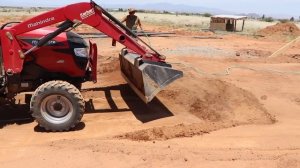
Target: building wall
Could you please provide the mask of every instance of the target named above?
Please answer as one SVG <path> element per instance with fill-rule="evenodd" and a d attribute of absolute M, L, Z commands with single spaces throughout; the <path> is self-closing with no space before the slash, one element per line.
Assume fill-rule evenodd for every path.
<path fill-rule="evenodd" d="M 226 31 L 226 24 L 224 23 L 212 23 L 211 21 L 210 26 L 210 30 L 219 30 Z"/>
<path fill-rule="evenodd" d="M 211 30 L 221 30 L 226 31 L 226 19 L 215 18 L 211 18 L 210 29 Z"/>

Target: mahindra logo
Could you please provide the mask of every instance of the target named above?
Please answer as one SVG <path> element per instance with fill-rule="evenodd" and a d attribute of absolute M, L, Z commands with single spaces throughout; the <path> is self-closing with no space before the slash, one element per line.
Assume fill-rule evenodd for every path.
<path fill-rule="evenodd" d="M 82 20 L 86 19 L 91 16 L 94 15 L 95 15 L 95 13 L 94 9 L 91 9 L 87 11 L 80 14 L 80 16 Z"/>
<path fill-rule="evenodd" d="M 30 28 L 34 27 L 47 23 L 55 20 L 55 18 L 53 17 L 49 17 L 51 18 L 47 18 L 43 20 L 40 20 L 40 21 L 28 24 L 28 28 Z"/>

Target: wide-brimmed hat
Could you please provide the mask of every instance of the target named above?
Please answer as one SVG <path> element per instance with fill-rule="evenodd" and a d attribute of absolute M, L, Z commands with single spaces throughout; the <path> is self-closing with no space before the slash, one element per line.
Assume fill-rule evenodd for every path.
<path fill-rule="evenodd" d="M 136 9 L 132 8 L 129 8 L 128 11 L 130 13 L 136 12 Z"/>

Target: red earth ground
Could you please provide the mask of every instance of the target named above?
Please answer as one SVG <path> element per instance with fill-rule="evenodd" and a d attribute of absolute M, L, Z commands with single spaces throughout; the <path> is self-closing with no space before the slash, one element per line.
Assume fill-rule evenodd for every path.
<path fill-rule="evenodd" d="M 226 35 L 219 39 L 195 39 L 187 32 L 177 32 L 180 37 L 154 37 L 150 38 L 153 47 L 165 54 L 176 69 L 184 71 L 184 77 L 168 87 L 157 96 L 152 103 L 146 105 L 134 94 L 121 77 L 118 65 L 118 53 L 123 46 L 109 47 L 111 39 L 98 39 L 94 40 L 99 46 L 99 79 L 97 84 L 86 83 L 82 92 L 86 100 L 86 113 L 80 125 L 70 132 L 60 133 L 47 133 L 33 122 L 28 113 L 28 108 L 24 103 L 24 95 L 18 95 L 19 105 L 1 107 L 0 137 L 0 161 L 1 167 L 147 167 L 247 167 L 272 167 L 289 168 L 300 167 L 300 90 L 299 86 L 300 80 L 300 44 L 296 44 L 280 57 L 271 59 L 267 57 L 286 43 L 280 39 L 275 41 L 267 38 L 256 38 L 238 35 Z M 155 26 L 151 30 L 158 30 Z"/>

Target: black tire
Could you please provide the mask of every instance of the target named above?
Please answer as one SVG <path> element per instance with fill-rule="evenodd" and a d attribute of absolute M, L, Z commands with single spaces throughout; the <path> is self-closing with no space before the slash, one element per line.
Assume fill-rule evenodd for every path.
<path fill-rule="evenodd" d="M 32 96 L 32 94 L 25 94 L 25 104 L 30 105 L 31 100 Z"/>
<path fill-rule="evenodd" d="M 70 84 L 74 85 L 79 91 L 82 89 L 82 82 L 74 82 Z"/>
<path fill-rule="evenodd" d="M 30 105 L 30 109 L 32 113 L 32 115 L 38 123 L 40 127 L 44 128 L 48 131 L 54 131 L 52 132 L 61 131 L 68 131 L 76 126 L 81 120 L 83 116 L 85 110 L 85 106 L 83 97 L 78 89 L 73 85 L 67 82 L 63 81 L 51 81 L 42 85 L 38 88 L 36 90 L 32 96 Z"/>

